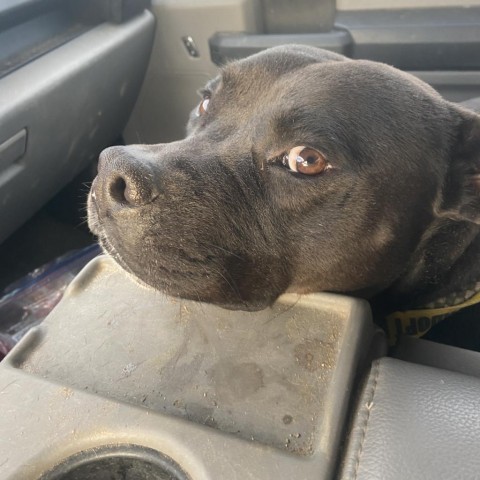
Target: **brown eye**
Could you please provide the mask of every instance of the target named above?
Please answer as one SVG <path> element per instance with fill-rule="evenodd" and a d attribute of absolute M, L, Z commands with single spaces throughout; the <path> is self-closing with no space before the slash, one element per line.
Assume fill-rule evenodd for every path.
<path fill-rule="evenodd" d="M 205 97 L 199 105 L 198 108 L 197 115 L 201 115 L 205 114 L 208 108 L 209 100 L 210 102 L 210 97 Z"/>
<path fill-rule="evenodd" d="M 307 175 L 316 175 L 322 173 L 325 169 L 331 168 L 324 155 L 318 151 L 312 148 L 303 146 L 297 146 L 290 150 L 288 154 L 288 166 L 292 171 L 301 173 Z"/>

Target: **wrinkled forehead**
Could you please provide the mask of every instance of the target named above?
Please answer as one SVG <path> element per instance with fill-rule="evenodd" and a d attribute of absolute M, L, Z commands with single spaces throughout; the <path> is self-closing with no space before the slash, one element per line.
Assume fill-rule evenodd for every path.
<path fill-rule="evenodd" d="M 358 119 L 365 118 L 370 122 L 376 123 L 376 116 L 380 117 L 389 124 L 393 118 L 400 115 L 413 124 L 424 120 L 424 116 L 431 116 L 432 110 L 443 109 L 443 103 L 437 92 L 416 78 L 385 65 L 366 61 L 334 61 L 329 60 L 319 61 L 313 57 L 291 52 L 266 52 L 225 66 L 213 85 L 226 101 L 226 105 L 236 105 L 240 108 L 250 109 L 254 115 L 262 111 L 281 111 L 299 115 L 315 113 L 317 119 L 323 118 L 327 121 L 332 118 L 337 118 L 346 124 L 351 120 L 358 129 Z"/>
<path fill-rule="evenodd" d="M 319 92 L 327 89 L 333 92 L 338 91 L 335 100 L 340 101 L 345 94 L 351 99 L 357 96 L 364 98 L 373 94 L 384 98 L 388 96 L 390 101 L 400 103 L 403 97 L 422 96 L 439 98 L 437 92 L 416 78 L 383 64 L 366 61 L 355 61 L 334 53 L 312 47 L 296 45 L 290 45 L 270 49 L 229 64 L 222 68 L 219 77 L 211 83 L 214 88 L 221 87 L 225 93 L 258 94 L 267 90 L 274 90 L 277 95 L 282 88 L 296 92 L 300 90 L 297 100 L 301 100 L 302 95 L 308 97 L 310 92 Z"/>
<path fill-rule="evenodd" d="M 344 102 L 344 96 L 340 95 L 336 100 L 334 91 L 338 82 L 336 78 L 342 72 L 337 72 L 336 66 L 347 62 L 328 61 L 322 62 L 310 55 L 304 55 L 295 51 L 267 51 L 243 60 L 231 63 L 222 68 L 219 75 L 208 83 L 206 87 L 207 92 L 211 92 L 213 102 L 211 103 L 213 118 L 221 118 L 225 124 L 233 123 L 238 127 L 248 123 L 249 129 L 263 135 L 267 129 L 271 134 L 284 136 L 290 132 L 304 131 L 317 134 L 321 128 L 329 130 L 332 118 L 329 112 L 331 106 L 338 110 Z"/>
<path fill-rule="evenodd" d="M 212 85 L 215 88 L 221 85 L 222 89 L 228 92 L 240 90 L 245 91 L 249 89 L 262 89 L 272 87 L 279 79 L 292 72 L 299 71 L 308 65 L 319 63 L 319 58 L 311 54 L 305 54 L 302 50 L 290 49 L 278 49 L 268 50 L 239 61 L 228 64 L 222 68 L 219 76 L 213 80 Z"/>
<path fill-rule="evenodd" d="M 390 151 L 411 149 L 406 139 L 419 138 L 432 140 L 432 125 L 438 123 L 438 129 L 443 128 L 439 119 L 445 117 L 444 106 L 435 91 L 415 78 L 385 65 L 364 61 L 320 61 L 312 56 L 289 52 L 276 51 L 258 55 L 226 66 L 212 83 L 220 98 L 218 113 L 225 108 L 225 114 L 229 121 L 242 120 L 238 124 L 248 124 L 250 132 L 255 133 L 254 138 L 265 138 L 273 143 L 298 144 L 307 143 L 326 152 L 342 150 L 346 155 L 362 158 L 386 157 Z"/>
<path fill-rule="evenodd" d="M 307 65 L 316 63 L 339 62 L 349 62 L 349 59 L 341 55 L 317 48 L 303 45 L 287 45 L 279 47 L 271 48 L 226 66 L 226 69 L 245 68 L 265 70 L 273 74 L 282 74 Z"/>

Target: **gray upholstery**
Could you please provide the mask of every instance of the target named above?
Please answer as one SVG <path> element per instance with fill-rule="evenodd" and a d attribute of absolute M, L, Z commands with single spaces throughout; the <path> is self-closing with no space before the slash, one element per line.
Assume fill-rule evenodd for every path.
<path fill-rule="evenodd" d="M 390 358 L 384 358 L 373 363 L 369 378 L 364 387 L 346 450 L 344 464 L 340 475 L 342 479 L 394 480 L 431 479 L 480 479 L 480 379 L 430 367 L 408 363 Z"/>
<path fill-rule="evenodd" d="M 429 341 L 409 336 L 402 336 L 400 341 L 391 354 L 395 358 L 406 361 L 452 371 L 480 378 L 480 352 L 455 347 Z"/>

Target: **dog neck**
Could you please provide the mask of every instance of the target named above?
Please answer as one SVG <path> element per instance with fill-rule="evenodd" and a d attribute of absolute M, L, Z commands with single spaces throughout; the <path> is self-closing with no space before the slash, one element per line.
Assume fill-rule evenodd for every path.
<path fill-rule="evenodd" d="M 465 292 L 470 291 L 475 293 L 476 286 L 480 280 L 480 226 L 469 222 L 457 222 L 447 219 L 436 219 L 425 232 L 407 264 L 403 273 L 389 288 L 371 299 L 374 314 L 384 316 L 390 312 L 427 308 L 431 305 L 437 305 L 443 302 L 446 307 L 450 299 L 465 298 Z"/>
<path fill-rule="evenodd" d="M 436 220 L 425 233 L 414 252 L 403 274 L 386 290 L 370 299 L 374 317 L 378 323 L 384 326 L 389 344 L 393 347 L 401 335 L 421 336 L 437 323 L 451 315 L 480 302 L 480 227 L 471 223 Z"/>

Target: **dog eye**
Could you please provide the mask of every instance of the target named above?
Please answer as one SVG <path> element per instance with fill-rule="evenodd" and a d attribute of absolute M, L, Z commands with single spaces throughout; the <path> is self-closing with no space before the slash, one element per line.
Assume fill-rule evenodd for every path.
<path fill-rule="evenodd" d="M 303 146 L 298 146 L 291 149 L 283 158 L 283 164 L 289 167 L 292 171 L 308 175 L 316 175 L 321 173 L 330 167 L 324 155 L 318 151 L 312 148 Z"/>
<path fill-rule="evenodd" d="M 210 102 L 210 97 L 208 96 L 206 96 L 201 102 L 198 107 L 197 111 L 197 115 L 199 116 L 205 114 L 208 108 L 209 100 Z"/>

